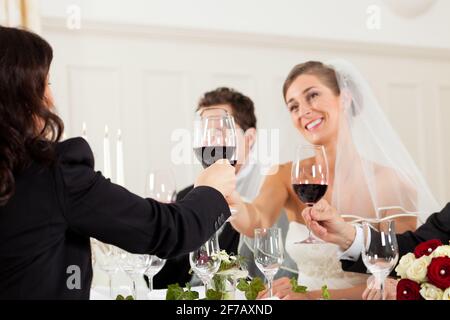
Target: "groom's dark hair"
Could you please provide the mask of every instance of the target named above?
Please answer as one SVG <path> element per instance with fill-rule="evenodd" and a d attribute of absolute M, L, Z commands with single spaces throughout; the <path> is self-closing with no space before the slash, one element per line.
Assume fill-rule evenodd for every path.
<path fill-rule="evenodd" d="M 241 93 L 231 88 L 224 87 L 220 87 L 216 89 L 205 93 L 201 98 L 198 104 L 197 110 L 217 105 L 228 105 L 231 107 L 234 119 L 239 126 L 244 132 L 251 127 L 256 129 L 257 121 L 255 114 L 254 102 L 248 97 Z"/>

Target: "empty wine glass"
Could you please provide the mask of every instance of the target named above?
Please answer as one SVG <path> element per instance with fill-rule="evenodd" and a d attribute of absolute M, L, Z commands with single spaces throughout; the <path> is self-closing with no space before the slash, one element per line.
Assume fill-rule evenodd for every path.
<path fill-rule="evenodd" d="M 164 266 L 166 262 L 166 260 L 158 257 L 155 255 L 151 255 L 150 257 L 150 261 L 149 265 L 144 274 L 148 277 L 149 284 L 149 288 L 150 294 L 153 290 L 153 278 Z"/>
<path fill-rule="evenodd" d="M 320 145 L 301 145 L 297 150 L 296 160 L 292 163 L 291 178 L 291 182 L 294 190 L 299 199 L 306 205 L 311 207 L 321 199 L 326 193 L 328 185 L 328 163 L 326 153 L 324 147 Z M 309 235 L 305 240 L 296 243 L 311 244 L 324 243 L 314 237 L 313 238 L 311 231 L 309 231 Z"/>
<path fill-rule="evenodd" d="M 282 240 L 281 229 L 279 228 L 261 228 L 254 231 L 255 236 L 254 241 L 254 259 L 256 264 L 260 271 L 264 274 L 266 279 L 267 279 L 270 299 L 273 295 L 272 283 L 275 275 L 278 271 L 283 262 L 284 256 L 284 252 Z"/>
<path fill-rule="evenodd" d="M 150 255 L 144 254 L 133 254 L 123 251 L 122 250 L 120 261 L 120 265 L 124 272 L 131 278 L 132 282 L 132 294 L 135 300 L 138 300 L 139 296 L 138 295 L 137 283 L 142 279 L 145 272 L 148 268 L 150 264 Z"/>
<path fill-rule="evenodd" d="M 395 224 L 394 220 L 380 221 L 376 227 L 368 222 L 363 222 L 363 227 L 364 245 L 362 251 L 362 259 L 366 267 L 373 275 L 380 290 L 381 299 L 384 299 L 384 282 L 385 280 L 397 263 L 399 256 L 398 246 L 395 231 Z"/>
<path fill-rule="evenodd" d="M 176 187 L 175 178 L 173 172 L 169 169 L 161 169 L 152 171 L 147 175 L 145 196 L 149 197 L 163 203 L 170 203 L 175 202 L 176 198 Z"/>
<path fill-rule="evenodd" d="M 92 239 L 92 249 L 94 253 L 95 259 L 95 263 L 97 263 L 101 270 L 106 272 L 108 276 L 109 286 L 109 294 L 112 299 L 115 299 L 113 287 L 113 277 L 120 269 L 119 265 L 119 261 L 118 248 L 112 245 L 103 243 L 95 239 Z"/>
<path fill-rule="evenodd" d="M 220 260 L 217 255 L 218 255 L 220 251 L 217 234 L 216 232 L 210 239 L 199 248 L 189 254 L 190 265 L 192 269 L 204 285 L 206 294 L 210 282 L 214 275 L 218 270 L 220 266 Z"/>

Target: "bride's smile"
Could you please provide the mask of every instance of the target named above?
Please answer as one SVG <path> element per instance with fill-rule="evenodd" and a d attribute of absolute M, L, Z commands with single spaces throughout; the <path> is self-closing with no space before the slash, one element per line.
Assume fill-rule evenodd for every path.
<path fill-rule="evenodd" d="M 306 130 L 312 132 L 317 131 L 324 122 L 324 117 L 320 117 L 318 118 L 308 122 L 304 127 Z"/>

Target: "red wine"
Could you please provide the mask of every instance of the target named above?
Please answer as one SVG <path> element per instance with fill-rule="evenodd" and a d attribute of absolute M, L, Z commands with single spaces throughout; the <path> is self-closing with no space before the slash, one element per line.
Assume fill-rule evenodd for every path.
<path fill-rule="evenodd" d="M 327 189 L 327 185 L 317 184 L 293 184 L 293 188 L 300 200 L 304 203 L 308 205 L 311 205 L 319 201 L 325 194 Z"/>
<path fill-rule="evenodd" d="M 233 167 L 237 162 L 236 160 L 232 159 L 234 155 L 236 147 L 232 146 L 210 146 L 206 147 L 202 147 L 194 148 L 194 152 L 197 158 L 202 164 L 205 169 L 220 159 L 228 159 Z"/>

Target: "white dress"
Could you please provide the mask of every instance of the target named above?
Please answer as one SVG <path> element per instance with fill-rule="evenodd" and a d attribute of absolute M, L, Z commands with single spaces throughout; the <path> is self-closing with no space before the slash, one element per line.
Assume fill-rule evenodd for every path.
<path fill-rule="evenodd" d="M 338 246 L 329 243 L 311 244 L 295 244 L 308 237 L 309 232 L 306 226 L 297 222 L 291 221 L 289 227 L 286 239 L 286 250 L 293 260 L 296 262 L 298 270 L 298 284 L 307 286 L 308 291 L 321 289 L 322 285 L 327 285 L 328 289 L 342 289 L 352 287 L 361 284 L 366 284 L 368 275 L 343 271 L 340 262 L 337 257 Z"/>

